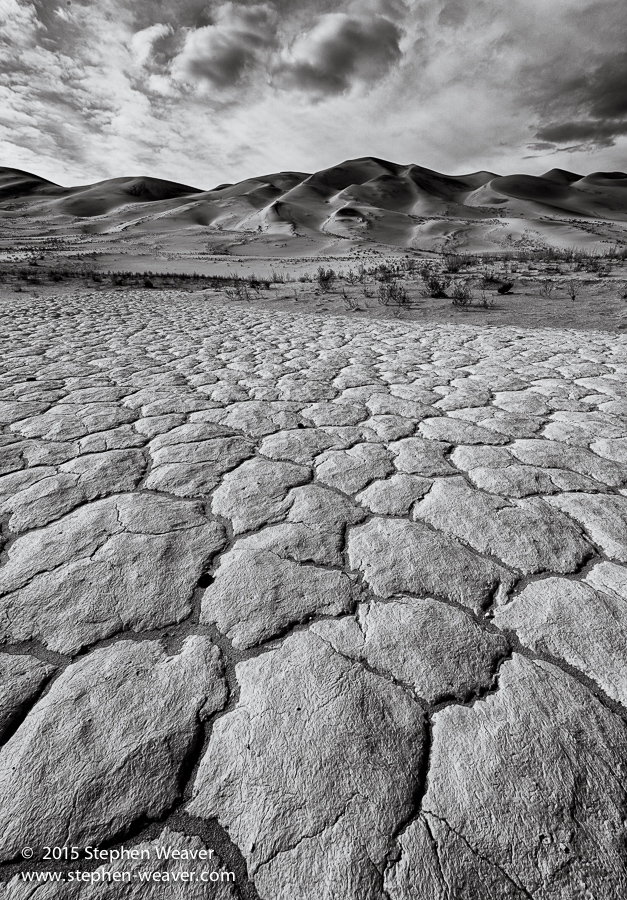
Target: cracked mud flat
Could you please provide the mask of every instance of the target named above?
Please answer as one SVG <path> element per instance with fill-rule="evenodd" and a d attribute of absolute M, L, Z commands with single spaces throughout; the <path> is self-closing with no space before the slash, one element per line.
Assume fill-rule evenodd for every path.
<path fill-rule="evenodd" d="M 185 294 L 148 292 L 5 302 L 0 393 L 0 511 L 3 526 L 0 565 L 0 887 L 1 900 L 177 897 L 276 900 L 614 900 L 627 894 L 627 337 L 601 333 L 355 321 L 229 307 Z M 236 873 L 236 885 L 27 884 L 21 876 L 34 868 L 67 872 L 69 864 L 40 862 L 45 845 L 149 848 L 164 843 L 182 849 L 213 848 L 215 867 Z M 20 858 L 24 846 L 33 848 L 33 862 Z"/>

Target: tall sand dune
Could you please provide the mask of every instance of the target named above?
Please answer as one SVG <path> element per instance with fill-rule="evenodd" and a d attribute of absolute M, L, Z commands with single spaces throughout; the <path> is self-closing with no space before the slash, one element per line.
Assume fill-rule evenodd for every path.
<path fill-rule="evenodd" d="M 243 234 L 275 234 L 325 240 L 330 236 L 418 249 L 468 249 L 537 243 L 562 245 L 567 224 L 574 243 L 590 244 L 590 233 L 597 241 L 624 240 L 621 224 L 627 222 L 627 174 L 620 172 L 597 172 L 585 176 L 555 168 L 538 177 L 524 174 L 500 175 L 485 170 L 453 177 L 414 164 L 404 165 L 372 157 L 362 157 L 312 173 L 288 171 L 255 177 L 233 184 L 221 184 L 210 190 L 149 177 L 118 178 L 66 188 L 18 169 L 0 168 L 0 215 L 53 219 L 58 227 L 67 216 L 68 225 L 84 219 L 83 230 L 94 233 L 114 233 L 132 228 L 133 233 L 172 233 L 214 228 Z"/>

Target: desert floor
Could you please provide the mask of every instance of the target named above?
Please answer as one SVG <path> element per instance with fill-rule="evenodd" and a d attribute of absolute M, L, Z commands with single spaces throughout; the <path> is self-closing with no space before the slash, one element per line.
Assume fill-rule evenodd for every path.
<path fill-rule="evenodd" d="M 153 290 L 183 290 L 213 302 L 228 301 L 232 306 L 281 311 L 289 315 L 308 313 L 343 315 L 359 319 L 488 326 L 511 325 L 532 328 L 572 328 L 580 330 L 618 331 L 627 329 L 627 260 L 589 259 L 576 264 L 539 261 L 519 262 L 474 258 L 459 271 L 451 272 L 441 255 L 375 254 L 363 251 L 359 256 L 306 257 L 293 259 L 222 255 L 184 257 L 170 254 L 167 260 L 134 253 L 125 258 L 113 253 L 49 253 L 38 250 L 0 253 L 0 301 L 9 304 L 21 294 L 31 298 L 50 299 L 78 293 L 89 296 L 144 287 L 147 282 Z M 392 272 L 392 280 L 406 292 L 406 304 L 381 303 L 382 270 Z M 427 267 L 449 283 L 442 297 L 431 296 L 420 273 Z M 456 285 L 467 285 L 471 297 L 465 305 L 457 305 L 453 299 Z M 332 271 L 335 277 L 329 285 L 320 284 L 318 270 Z M 508 293 L 500 295 L 497 288 L 505 282 L 512 285 Z"/>
<path fill-rule="evenodd" d="M 203 263 L 204 277 L 233 275 L 232 283 L 134 284 L 131 273 L 157 269 L 100 259 L 68 263 L 44 254 L 32 260 L 4 258 L 0 371 L 2 556 L 0 560 L 0 811 L 2 900 L 172 897 L 283 900 L 612 900 L 627 894 L 627 333 L 627 276 L 620 264 L 600 273 L 545 267 L 456 272 L 444 298 L 423 297 L 424 280 L 412 269 L 399 278 L 411 301 L 401 309 L 380 305 L 377 275 L 346 275 L 374 257 Z M 472 280 L 473 304 L 453 307 L 450 291 L 458 280 Z M 90 855 L 86 848 L 134 849 L 137 859 Z M 319 265 L 343 272 L 326 291 L 315 277 Z M 59 883 L 28 883 L 31 872 L 59 872 Z M 177 860 L 157 859 L 163 845 L 181 851 Z M 495 287 L 511 275 L 512 292 L 499 296 Z M 53 282 L 50 271 L 83 267 Z M 67 848 L 58 860 L 45 847 Z"/>

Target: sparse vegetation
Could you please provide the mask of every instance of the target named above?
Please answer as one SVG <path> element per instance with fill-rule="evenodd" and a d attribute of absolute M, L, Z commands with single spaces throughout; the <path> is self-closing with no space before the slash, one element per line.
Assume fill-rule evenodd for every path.
<path fill-rule="evenodd" d="M 474 259 L 472 255 L 466 254 L 449 253 L 444 255 L 444 263 L 446 271 L 452 274 L 456 274 L 463 270 L 468 268 L 473 265 Z"/>
<path fill-rule="evenodd" d="M 458 281 L 453 285 L 452 296 L 452 305 L 459 307 L 466 307 L 472 304 L 473 294 L 470 281 Z"/>
<path fill-rule="evenodd" d="M 104 288 L 111 286 L 133 289 L 202 290 L 228 288 L 241 285 L 250 291 L 258 292 L 271 289 L 271 281 L 254 276 L 242 277 L 233 274 L 225 275 L 206 275 L 201 273 L 137 271 L 100 271 L 80 266 L 72 267 L 45 267 L 40 266 L 36 269 L 28 268 L 15 268 L 0 272 L 0 277 L 5 281 L 19 281 L 28 285 L 50 283 L 58 285 L 68 282 L 100 285 Z"/>
<path fill-rule="evenodd" d="M 483 286 L 491 286 L 500 284 L 501 280 L 498 276 L 493 269 L 486 269 L 483 275 L 482 282 Z"/>
<path fill-rule="evenodd" d="M 236 282 L 233 287 L 225 289 L 225 294 L 230 300 L 250 302 L 252 301 L 252 297 L 249 286 L 246 282 Z"/>
<path fill-rule="evenodd" d="M 548 299 L 551 298 L 553 292 L 555 287 L 553 280 L 549 278 L 546 278 L 542 280 L 540 287 L 540 292 L 541 296 Z"/>
<path fill-rule="evenodd" d="M 375 270 L 374 275 L 376 280 L 384 284 L 388 284 L 393 282 L 394 278 L 398 277 L 398 272 L 391 266 L 387 264 L 380 264 Z"/>
<path fill-rule="evenodd" d="M 378 303 L 385 306 L 399 307 L 407 307 L 409 302 L 408 295 L 406 288 L 397 282 L 393 281 L 385 281 L 379 284 L 377 295 Z"/>
<path fill-rule="evenodd" d="M 264 279 L 260 279 L 255 275 L 251 275 L 248 279 L 248 286 L 258 294 L 262 289 L 266 290 L 270 290 L 271 285 L 269 280 Z"/>
<path fill-rule="evenodd" d="M 347 293 L 345 289 L 343 289 L 342 294 L 342 299 L 346 309 L 350 311 L 356 311 L 360 309 L 359 305 L 355 296 Z"/>
<path fill-rule="evenodd" d="M 319 289 L 324 293 L 326 293 L 330 291 L 336 279 L 336 272 L 331 268 L 326 269 L 322 266 L 320 266 L 317 271 L 317 281 Z"/>
<path fill-rule="evenodd" d="M 626 266 L 627 248 L 622 245 L 593 250 L 540 248 L 481 254 L 425 251 L 413 251 L 401 256 L 376 250 L 361 251 L 347 263 L 336 265 L 335 257 L 301 258 L 294 269 L 281 258 L 271 259 L 267 270 L 254 271 L 248 262 L 219 260 L 220 276 L 203 272 L 106 269 L 102 253 L 78 252 L 75 244 L 47 249 L 16 247 L 5 251 L 0 267 L 0 282 L 4 290 L 30 294 L 81 289 L 88 291 L 127 290 L 205 292 L 205 297 L 245 303 L 268 300 L 289 301 L 304 310 L 319 297 L 322 309 L 367 312 L 376 315 L 375 308 L 398 317 L 411 310 L 411 318 L 445 317 L 444 307 L 471 308 L 479 324 L 488 318 L 480 312 L 496 307 L 498 312 L 489 314 L 490 321 L 506 322 L 547 321 L 554 325 L 614 327 L 613 310 L 621 303 L 617 318 L 624 316 L 624 302 L 627 298 Z M 497 304 L 498 297 L 514 292 L 521 303 Z M 600 321 L 597 314 L 605 299 L 608 303 Z M 197 257 L 205 269 L 205 253 Z M 423 298 L 434 298 L 432 303 L 419 302 Z M 156 257 L 163 249 L 154 246 Z M 273 262 L 282 267 L 271 271 Z"/>
<path fill-rule="evenodd" d="M 425 287 L 421 290 L 422 296 L 437 299 L 447 297 L 447 290 L 451 283 L 452 278 L 440 274 L 430 267 L 427 266 L 422 269 L 420 274 Z"/>

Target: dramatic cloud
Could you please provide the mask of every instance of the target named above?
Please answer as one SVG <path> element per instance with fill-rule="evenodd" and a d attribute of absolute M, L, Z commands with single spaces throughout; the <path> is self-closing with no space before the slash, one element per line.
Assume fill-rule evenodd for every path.
<path fill-rule="evenodd" d="M 614 118 L 619 117 L 627 117 L 627 50 L 606 61 L 596 69 L 583 91 L 590 103 L 590 111 L 592 115 L 599 118 L 604 117 Z"/>
<path fill-rule="evenodd" d="M 216 11 L 215 23 L 187 32 L 182 50 L 173 63 L 172 71 L 174 76 L 210 82 L 215 88 L 229 88 L 235 86 L 267 57 L 266 50 L 275 44 L 276 13 L 270 6 L 260 5 L 243 7 L 229 1 Z"/>
<path fill-rule="evenodd" d="M 465 23 L 469 12 L 469 7 L 466 0 L 446 0 L 440 11 L 438 18 L 438 23 L 443 26 L 458 27 Z"/>
<path fill-rule="evenodd" d="M 554 165 L 589 170 L 624 168 L 627 148 L 627 21 L 623 0 L 530 0 L 518 4 L 487 0 L 313 0 L 306 4 L 285 0 L 0 0 L 0 164 L 26 169 L 64 183 L 146 172 L 203 187 L 280 169 L 315 170 L 354 156 L 370 155 L 419 164 L 455 174 L 476 170 L 515 171 L 532 152 L 528 167 L 535 175 Z"/>
<path fill-rule="evenodd" d="M 588 142 L 599 145 L 612 146 L 617 137 L 627 134 L 627 120 L 620 122 L 585 121 L 567 122 L 544 127 L 537 132 L 537 137 L 545 141 L 551 142 L 550 146 L 561 143 L 569 143 L 573 141 Z"/>
<path fill-rule="evenodd" d="M 380 16 L 361 19 L 341 13 L 322 16 L 310 32 L 298 38 L 284 55 L 277 70 L 283 85 L 322 94 L 335 94 L 344 92 L 357 82 L 372 82 L 382 77 L 401 56 L 399 44 L 401 32 L 397 25 L 388 19 Z"/>
<path fill-rule="evenodd" d="M 157 23 L 139 31 L 134 34 L 131 39 L 131 44 L 137 60 L 140 65 L 147 65 L 155 56 L 155 46 L 159 40 L 164 38 L 172 34 L 172 27 L 164 23 Z"/>
<path fill-rule="evenodd" d="M 579 141 L 588 146 L 607 147 L 613 146 L 618 138 L 627 134 L 627 51 L 621 50 L 593 68 L 565 82 L 560 93 L 562 99 L 561 110 L 556 103 L 551 104 L 551 112 L 554 119 L 539 129 L 535 137 L 558 144 L 569 144 L 573 141 Z"/>

